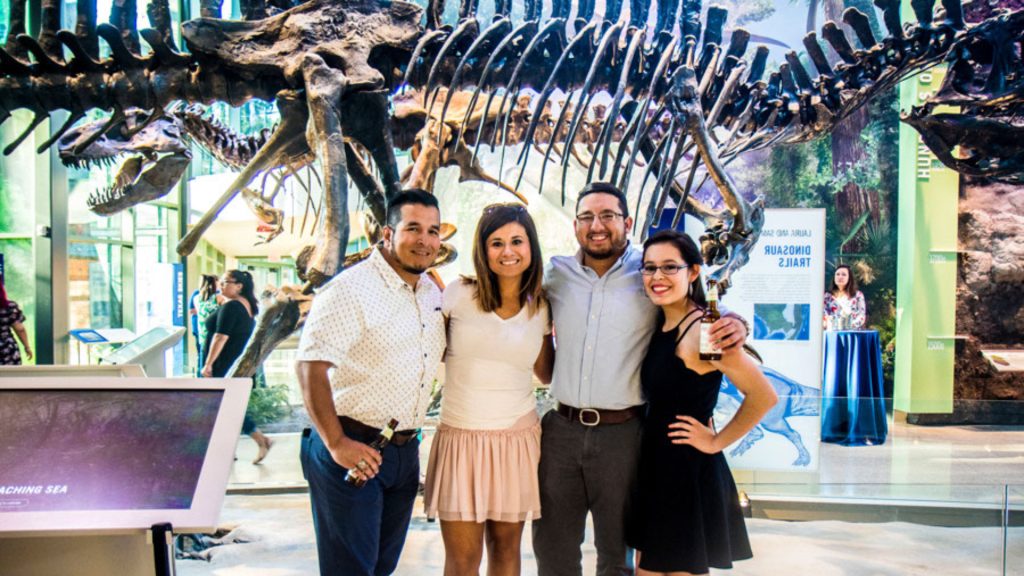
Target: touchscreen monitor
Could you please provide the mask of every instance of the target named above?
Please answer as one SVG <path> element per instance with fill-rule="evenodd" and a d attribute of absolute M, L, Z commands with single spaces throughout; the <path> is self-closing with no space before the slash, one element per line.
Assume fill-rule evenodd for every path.
<path fill-rule="evenodd" d="M 19 379 L 0 380 L 0 533 L 124 530 L 147 528 L 156 523 L 170 522 L 176 531 L 196 531 L 214 528 L 222 504 L 251 384 L 249 379 L 155 379 L 151 378 Z"/>

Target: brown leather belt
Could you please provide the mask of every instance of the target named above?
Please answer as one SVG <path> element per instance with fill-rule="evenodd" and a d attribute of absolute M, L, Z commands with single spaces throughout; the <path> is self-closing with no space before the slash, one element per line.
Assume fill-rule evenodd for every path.
<path fill-rule="evenodd" d="M 346 435 L 353 438 L 369 442 L 376 438 L 379 434 L 381 429 L 369 426 L 361 422 L 346 416 L 338 416 L 339 420 L 344 429 Z M 402 446 L 417 435 L 419 431 L 412 429 L 407 430 L 397 431 L 393 434 L 389 443 L 397 447 Z"/>
<path fill-rule="evenodd" d="M 642 406 L 635 406 L 619 410 L 587 408 L 577 408 L 559 403 L 556 411 L 570 420 L 586 426 L 594 426 L 608 424 L 620 424 L 642 416 Z"/>

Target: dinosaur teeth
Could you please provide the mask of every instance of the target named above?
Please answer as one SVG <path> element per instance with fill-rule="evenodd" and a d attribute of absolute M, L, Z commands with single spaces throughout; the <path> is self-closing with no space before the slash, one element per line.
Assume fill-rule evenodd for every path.
<path fill-rule="evenodd" d="M 132 184 L 122 186 L 112 185 L 103 189 L 93 192 L 89 197 L 86 202 L 88 208 L 92 209 L 106 205 L 131 195 L 132 189 Z"/>

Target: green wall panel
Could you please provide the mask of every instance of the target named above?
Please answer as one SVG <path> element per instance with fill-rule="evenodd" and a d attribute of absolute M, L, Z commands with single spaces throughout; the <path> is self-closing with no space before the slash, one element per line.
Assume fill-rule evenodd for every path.
<path fill-rule="evenodd" d="M 957 259 L 957 219 L 959 175 L 943 166 L 921 142 L 918 133 L 905 124 L 900 127 L 900 171 L 896 346 L 894 408 L 909 413 L 952 413 Z M 919 104 L 941 85 L 944 70 L 934 69 L 901 84 L 901 108 L 906 114 L 913 104 Z"/>

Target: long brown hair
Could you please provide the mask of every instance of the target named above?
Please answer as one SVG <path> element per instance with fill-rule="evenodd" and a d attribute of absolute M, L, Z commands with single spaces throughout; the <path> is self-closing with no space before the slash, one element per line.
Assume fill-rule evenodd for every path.
<path fill-rule="evenodd" d="M 859 289 L 856 279 L 849 265 L 843 264 L 836 267 L 833 277 L 832 283 L 830 291 L 834 297 L 836 295 L 841 291 L 835 282 L 835 273 L 842 269 L 846 269 L 848 273 L 848 282 L 845 289 L 846 295 L 851 298 L 856 296 Z"/>
<path fill-rule="evenodd" d="M 523 205 L 516 203 L 499 203 L 486 206 L 476 228 L 473 247 L 473 261 L 478 289 L 477 296 L 480 308 L 485 312 L 491 312 L 501 307 L 502 303 L 497 276 L 490 268 L 487 261 L 487 240 L 494 232 L 507 224 L 514 222 L 523 226 L 530 244 L 531 264 L 522 276 L 520 288 L 520 306 L 528 306 L 531 317 L 537 311 L 543 298 L 542 282 L 543 272 L 543 261 L 536 228 L 531 217 Z"/>
<path fill-rule="evenodd" d="M 6 309 L 9 305 L 9 301 L 2 281 L 0 281 L 0 309 Z"/>

